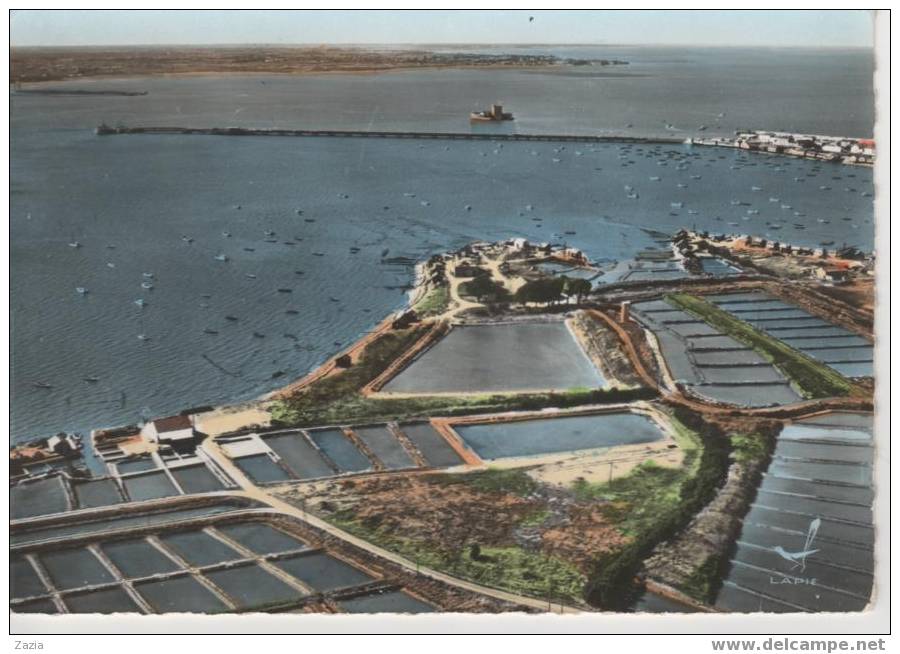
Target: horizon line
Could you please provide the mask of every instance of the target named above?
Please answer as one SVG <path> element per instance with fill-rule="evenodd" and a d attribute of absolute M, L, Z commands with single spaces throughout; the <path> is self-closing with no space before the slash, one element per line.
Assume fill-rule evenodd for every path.
<path fill-rule="evenodd" d="M 677 42 L 666 43 L 658 42 L 623 43 L 583 42 L 564 43 L 556 42 L 523 42 L 519 41 L 501 42 L 470 42 L 450 41 L 412 42 L 341 42 L 300 41 L 296 42 L 243 42 L 197 43 L 174 42 L 170 43 L 66 44 L 61 45 L 41 43 L 21 44 L 10 44 L 10 48 L 133 48 L 184 47 L 202 48 L 207 47 L 324 47 L 416 46 L 421 47 L 441 46 L 524 47 L 681 47 L 702 49 L 717 48 L 799 49 L 810 50 L 875 50 L 874 45 L 797 45 L 775 44 L 692 44 Z"/>

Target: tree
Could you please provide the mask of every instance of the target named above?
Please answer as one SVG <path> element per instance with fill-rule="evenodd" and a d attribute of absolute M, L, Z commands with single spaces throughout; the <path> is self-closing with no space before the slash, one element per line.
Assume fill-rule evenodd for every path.
<path fill-rule="evenodd" d="M 480 303 L 486 298 L 490 298 L 494 301 L 502 301 L 508 298 L 509 294 L 504 286 L 486 275 L 476 277 L 472 280 L 463 284 L 460 289 L 463 294 L 474 296 Z"/>
<path fill-rule="evenodd" d="M 572 279 L 566 278 L 564 287 L 566 295 L 575 295 L 577 299 L 577 302 L 580 306 L 584 295 L 588 294 L 592 289 L 592 285 L 590 281 L 578 278 Z"/>
<path fill-rule="evenodd" d="M 566 282 L 565 278 L 559 277 L 547 277 L 528 282 L 519 289 L 516 293 L 516 300 L 522 303 L 533 302 L 546 304 L 558 301 L 562 298 L 563 290 Z"/>

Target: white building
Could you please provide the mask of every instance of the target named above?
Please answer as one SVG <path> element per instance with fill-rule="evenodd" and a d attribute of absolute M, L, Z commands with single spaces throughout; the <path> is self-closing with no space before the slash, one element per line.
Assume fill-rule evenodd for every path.
<path fill-rule="evenodd" d="M 141 432 L 144 438 L 151 442 L 168 444 L 185 443 L 194 439 L 195 433 L 192 419 L 188 416 L 172 416 L 151 421 L 144 425 Z"/>

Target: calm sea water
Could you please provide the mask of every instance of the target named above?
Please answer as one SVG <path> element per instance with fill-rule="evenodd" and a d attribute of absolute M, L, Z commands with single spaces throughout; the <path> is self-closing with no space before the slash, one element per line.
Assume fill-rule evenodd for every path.
<path fill-rule="evenodd" d="M 520 236 L 539 241 L 567 241 L 601 262 L 625 259 L 652 243 L 644 228 L 671 231 L 683 226 L 760 234 L 811 246 L 827 240 L 873 249 L 871 174 L 868 170 L 698 147 L 412 141 L 154 136 L 96 137 L 91 129 L 99 123 L 468 131 L 467 112 L 500 98 L 518 117 L 508 128 L 523 132 L 618 133 L 671 136 L 707 123 L 709 132 L 747 126 L 857 135 L 872 133 L 871 58 L 858 52 L 661 50 L 603 52 L 634 62 L 623 69 L 545 73 L 514 71 L 430 71 L 358 76 L 167 78 L 66 83 L 77 88 L 146 89 L 149 96 L 12 96 L 12 170 L 11 175 L 12 439 L 121 423 L 194 405 L 252 398 L 306 372 L 405 302 L 413 271 L 402 259 L 419 259 L 473 240 Z"/>

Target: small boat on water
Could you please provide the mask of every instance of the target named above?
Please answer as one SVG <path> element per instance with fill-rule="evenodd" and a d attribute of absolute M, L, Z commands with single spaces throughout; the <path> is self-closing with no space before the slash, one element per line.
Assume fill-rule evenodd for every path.
<path fill-rule="evenodd" d="M 137 336 L 138 340 L 145 341 L 151 340 L 150 339 L 150 337 L 144 334 L 138 334 Z"/>
<path fill-rule="evenodd" d="M 84 381 L 88 383 L 96 383 L 100 381 L 101 380 L 97 377 L 93 376 L 87 376 L 89 377 L 84 377 L 83 380 Z"/>
<path fill-rule="evenodd" d="M 465 210 L 467 211 L 471 211 L 472 209 L 472 205 L 465 205 Z"/>
<path fill-rule="evenodd" d="M 80 242 L 76 241 L 74 241 L 69 243 L 68 242 L 69 247 L 74 248 L 76 249 L 81 247 L 81 246 Z"/>
<path fill-rule="evenodd" d="M 271 230 L 265 230 L 264 233 L 265 236 L 270 237 L 275 236 L 275 232 Z"/>
<path fill-rule="evenodd" d="M 299 310 L 289 309 L 285 311 L 285 314 L 290 315 L 299 315 Z"/>
<path fill-rule="evenodd" d="M 152 272 L 143 272 L 142 275 L 145 278 L 151 279 L 155 277 L 155 274 Z"/>
<path fill-rule="evenodd" d="M 318 252 L 313 252 L 312 255 L 315 256 L 319 257 L 323 257 L 325 256 L 324 253 Z"/>
<path fill-rule="evenodd" d="M 734 199 L 730 201 L 731 205 L 736 206 L 740 205 L 743 203 L 739 200 L 734 200 Z"/>
<path fill-rule="evenodd" d="M 226 315 L 225 318 L 226 320 L 234 322 L 239 320 L 236 316 L 228 315 Z"/>
<path fill-rule="evenodd" d="M 245 276 L 246 278 L 251 279 L 255 279 L 258 277 L 254 274 L 250 273 L 246 273 Z"/>
<path fill-rule="evenodd" d="M 108 268 L 113 269 L 116 267 L 114 263 L 112 262 L 107 262 L 107 264 L 106 264 Z"/>
<path fill-rule="evenodd" d="M 312 218 L 307 218 L 303 220 L 308 223 L 312 223 L 316 222 L 316 219 Z"/>
<path fill-rule="evenodd" d="M 757 209 L 749 209 L 745 212 L 749 215 L 757 215 L 759 214 L 759 210 Z"/>
<path fill-rule="evenodd" d="M 763 190 L 762 187 L 756 186 L 751 186 L 751 190 L 755 192 L 758 192 Z"/>
<path fill-rule="evenodd" d="M 182 241 L 189 244 L 193 242 L 195 240 L 191 237 L 187 236 L 182 236 Z"/>
<path fill-rule="evenodd" d="M 225 231 L 223 233 L 222 231 L 222 236 L 226 238 L 229 238 L 233 235 L 229 232 Z"/>
<path fill-rule="evenodd" d="M 770 197 L 769 200 L 769 202 L 777 203 L 780 202 L 780 199 L 776 197 Z"/>
<path fill-rule="evenodd" d="M 147 302 L 143 299 L 142 298 L 134 301 L 134 304 L 142 308 L 145 306 L 147 306 Z"/>
<path fill-rule="evenodd" d="M 630 193 L 626 196 L 630 199 L 638 199 L 639 197 L 640 196 L 636 193 Z"/>
<path fill-rule="evenodd" d="M 76 293 L 81 294 L 79 295 L 84 295 L 88 294 L 89 290 L 84 287 L 76 287 Z"/>
<path fill-rule="evenodd" d="M 831 190 L 831 187 L 826 185 L 821 185 L 819 188 L 819 190 Z"/>
<path fill-rule="evenodd" d="M 279 288 L 276 290 L 280 293 L 292 293 L 292 289 L 288 288 Z"/>
<path fill-rule="evenodd" d="M 254 252 L 256 248 L 244 247 L 243 250 L 249 252 Z"/>
<path fill-rule="evenodd" d="M 214 259 L 217 261 L 226 262 L 228 261 L 228 257 L 224 254 L 221 253 L 216 255 L 215 254 Z"/>
<path fill-rule="evenodd" d="M 52 389 L 53 387 L 52 385 L 45 382 L 37 381 L 33 382 L 32 381 L 32 386 L 36 388 L 43 389 Z"/>
<path fill-rule="evenodd" d="M 207 328 L 202 331 L 206 334 L 213 335 L 217 335 L 218 333 L 218 331 Z"/>
<path fill-rule="evenodd" d="M 661 177 L 657 176 L 650 176 L 649 179 L 651 181 L 660 181 L 661 179 Z"/>
<path fill-rule="evenodd" d="M 141 287 L 147 290 L 152 290 L 154 287 L 152 283 L 148 281 L 145 281 L 141 283 Z"/>
<path fill-rule="evenodd" d="M 683 207 L 683 202 L 672 202 L 671 201 L 670 206 L 674 208 L 679 208 Z"/>
<path fill-rule="evenodd" d="M 698 215 L 700 211 L 688 209 L 688 214 L 693 215 Z"/>

